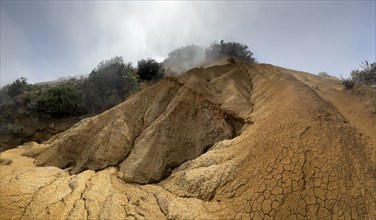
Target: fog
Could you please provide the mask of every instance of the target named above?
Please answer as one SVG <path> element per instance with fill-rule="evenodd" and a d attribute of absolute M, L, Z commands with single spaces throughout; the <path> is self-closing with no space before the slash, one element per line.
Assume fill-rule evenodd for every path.
<path fill-rule="evenodd" d="M 163 65 L 166 73 L 168 75 L 174 75 L 183 73 L 195 67 L 199 67 L 199 66 L 203 65 L 206 56 L 205 55 L 205 50 L 201 47 L 194 45 L 190 45 L 176 49 L 168 54 L 168 57 L 163 61 Z"/>
<path fill-rule="evenodd" d="M 140 59 L 153 58 L 161 62 L 168 57 L 170 52 L 183 46 L 194 44 L 204 48 L 216 40 L 235 41 L 248 45 L 257 61 L 314 73 L 325 71 L 332 75 L 345 77 L 364 60 L 375 61 L 375 1 L 321 1 L 317 2 L 305 1 L 286 1 L 212 2 L 132 2 L 102 1 L 85 2 L 55 1 L 1 1 L 1 86 L 11 82 L 22 76 L 26 77 L 30 83 L 52 80 L 70 75 L 88 74 L 102 61 L 117 56 L 122 56 L 125 62 L 137 63 Z"/>

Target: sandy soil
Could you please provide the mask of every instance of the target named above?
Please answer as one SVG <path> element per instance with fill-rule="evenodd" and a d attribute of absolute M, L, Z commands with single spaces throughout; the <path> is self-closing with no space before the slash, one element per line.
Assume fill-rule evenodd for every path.
<path fill-rule="evenodd" d="M 234 64 L 217 65 L 194 69 L 178 77 L 170 77 L 133 95 L 125 102 L 97 116 L 83 120 L 67 131 L 55 136 L 43 144 L 32 143 L 1 153 L 0 208 L 0 219 L 265 219 L 373 219 L 376 215 L 376 100 L 375 90 L 361 87 L 345 91 L 338 81 L 267 64 L 250 64 L 238 62 Z"/>

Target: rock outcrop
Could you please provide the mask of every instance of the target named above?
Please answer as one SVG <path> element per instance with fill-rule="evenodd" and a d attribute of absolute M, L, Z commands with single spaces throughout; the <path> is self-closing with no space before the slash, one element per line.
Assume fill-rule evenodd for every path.
<path fill-rule="evenodd" d="M 239 62 L 202 69 L 193 69 L 178 77 L 167 77 L 159 83 L 136 94 L 123 103 L 99 115 L 82 121 L 64 133 L 59 134 L 42 144 L 32 143 L 1 153 L 0 208 L 0 219 L 208 219 L 319 218 L 369 219 L 376 216 L 376 120 L 375 113 L 376 105 L 375 90 L 360 87 L 359 94 L 349 91 L 343 91 L 338 81 L 265 64 L 250 64 Z"/>

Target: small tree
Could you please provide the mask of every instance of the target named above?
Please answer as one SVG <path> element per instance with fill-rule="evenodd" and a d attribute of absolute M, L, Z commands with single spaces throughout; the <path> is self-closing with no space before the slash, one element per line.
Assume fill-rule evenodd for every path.
<path fill-rule="evenodd" d="M 18 79 L 10 85 L 9 86 L 7 90 L 7 94 L 12 98 L 21 93 L 27 90 L 30 86 L 27 82 L 27 79 L 23 77 L 22 77 Z"/>
<path fill-rule="evenodd" d="M 319 71 L 318 76 L 328 78 L 330 77 L 328 73 L 326 72 L 320 72 Z"/>
<path fill-rule="evenodd" d="M 137 73 L 142 80 L 146 80 L 148 81 L 162 78 L 164 74 L 164 72 L 161 64 L 160 64 L 155 60 L 150 58 L 146 60 L 143 59 L 139 61 L 138 62 L 138 71 Z"/>
<path fill-rule="evenodd" d="M 343 84 L 346 89 L 351 89 L 355 86 L 355 82 L 350 78 L 344 79 L 345 78 L 341 78 L 341 80 L 342 86 Z"/>
<path fill-rule="evenodd" d="M 97 67 L 91 72 L 87 80 L 83 83 L 84 99 L 87 107 L 89 111 L 94 112 L 99 112 L 114 106 L 125 100 L 126 97 L 133 92 L 139 90 L 139 79 L 133 68 L 131 63 L 124 63 L 122 57 L 116 57 L 109 60 L 103 61 L 99 63 Z"/>
<path fill-rule="evenodd" d="M 248 46 L 237 42 L 224 42 L 223 39 L 220 43 L 214 42 L 212 44 L 209 48 L 206 49 L 206 58 L 209 59 L 217 58 L 223 56 L 233 57 L 236 58 L 253 63 L 256 60 L 252 57 L 253 53 L 249 50 Z"/>
<path fill-rule="evenodd" d="M 95 71 L 99 71 L 106 68 L 107 67 L 114 64 L 124 64 L 123 57 L 119 56 L 116 56 L 110 59 L 106 60 L 100 62 L 95 69 Z"/>
<path fill-rule="evenodd" d="M 202 48 L 198 46 L 192 44 L 187 46 L 176 49 L 172 51 L 168 54 L 168 58 L 167 58 L 163 61 L 164 67 L 175 73 L 181 73 L 186 71 L 192 68 L 200 66 L 205 60 L 205 50 Z"/>

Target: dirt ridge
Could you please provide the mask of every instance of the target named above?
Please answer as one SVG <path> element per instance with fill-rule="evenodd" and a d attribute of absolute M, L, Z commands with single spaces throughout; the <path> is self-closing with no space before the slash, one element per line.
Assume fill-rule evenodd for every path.
<path fill-rule="evenodd" d="M 1 177 L 0 184 L 0 219 L 28 219 L 32 218 L 55 219 L 104 219 L 284 219 L 288 218 L 309 219 L 369 219 L 376 216 L 376 149 L 374 132 L 376 119 L 371 109 L 376 109 L 376 101 L 372 91 L 359 87 L 354 92 L 343 90 L 338 81 L 267 64 L 251 64 L 237 62 L 233 64 L 193 69 L 178 77 L 170 77 L 153 86 L 134 95 L 125 102 L 102 114 L 82 121 L 69 130 L 42 144 L 32 143 L 0 154 L 1 159 L 8 162 L 0 164 Z"/>

